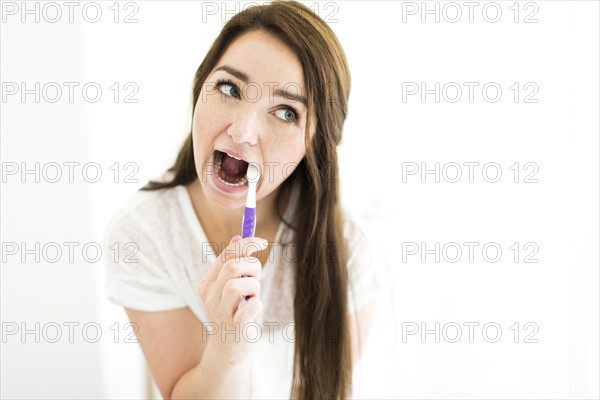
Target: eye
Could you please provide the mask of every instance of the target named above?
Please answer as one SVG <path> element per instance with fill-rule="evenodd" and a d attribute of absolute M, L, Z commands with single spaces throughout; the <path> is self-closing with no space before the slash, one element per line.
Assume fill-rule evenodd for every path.
<path fill-rule="evenodd" d="M 219 91 L 227 96 L 232 97 L 239 98 L 240 94 L 239 90 L 236 85 L 231 82 L 225 81 L 218 81 L 216 85 Z"/>
<path fill-rule="evenodd" d="M 275 115 L 279 118 L 286 122 L 290 123 L 295 122 L 298 118 L 298 113 L 288 108 L 283 108 L 275 111 Z"/>

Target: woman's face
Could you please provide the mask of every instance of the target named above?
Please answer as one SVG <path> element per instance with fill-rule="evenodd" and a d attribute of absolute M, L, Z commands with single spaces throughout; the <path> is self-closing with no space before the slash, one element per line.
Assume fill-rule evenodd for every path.
<path fill-rule="evenodd" d="M 257 200 L 264 198 L 275 191 L 294 170 L 305 154 L 305 131 L 307 108 L 302 66 L 294 53 L 281 41 L 267 32 L 260 30 L 243 34 L 232 43 L 208 76 L 195 106 L 192 129 L 195 161 L 202 190 L 207 199 L 228 208 L 243 207 L 248 187 L 245 177 L 248 163 L 257 163 L 261 172 L 261 178 L 257 186 Z"/>

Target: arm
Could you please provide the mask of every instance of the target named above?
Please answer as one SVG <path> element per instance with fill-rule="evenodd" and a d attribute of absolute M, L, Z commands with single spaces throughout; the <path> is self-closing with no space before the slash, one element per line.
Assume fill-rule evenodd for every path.
<path fill-rule="evenodd" d="M 218 346 L 209 346 L 210 340 L 202 340 L 213 336 L 208 335 L 204 326 L 188 308 L 162 312 L 143 312 L 126 308 L 128 318 L 139 326 L 137 337 L 159 390 L 165 399 L 178 398 L 251 398 L 251 389 L 249 357 L 240 361 L 227 360 L 219 354 Z M 233 386 L 230 382 L 237 382 Z"/>
<path fill-rule="evenodd" d="M 224 253 L 224 257 L 219 256 L 212 267 L 202 278 L 197 288 L 211 322 L 219 331 L 209 335 L 204 324 L 187 308 L 161 312 L 144 312 L 126 308 L 130 320 L 138 326 L 137 337 L 153 376 L 161 393 L 164 398 L 251 398 L 251 355 L 258 345 L 242 340 L 237 342 L 231 335 L 223 339 L 219 332 L 224 329 L 231 331 L 253 321 L 261 309 L 259 276 L 261 269 L 260 261 L 249 254 L 267 247 L 266 241 L 254 242 L 254 238 L 242 239 L 236 235 Z M 255 246 L 249 246 L 253 241 Z"/>
<path fill-rule="evenodd" d="M 352 340 L 351 343 L 353 368 L 355 368 L 361 356 L 368 339 L 372 323 L 374 312 L 375 314 L 377 300 L 375 298 L 354 313 L 350 314 L 350 328 Z"/>
<path fill-rule="evenodd" d="M 205 327 L 188 308 L 162 312 L 143 312 L 126 308 L 129 319 L 139 327 L 137 338 L 147 361 L 155 381 L 164 399 L 187 398 L 251 398 L 251 380 L 250 357 L 236 362 L 235 357 L 225 358 L 226 351 L 219 351 L 219 335 L 208 335 Z M 353 367 L 357 364 L 367 341 L 376 301 L 372 301 L 350 316 L 350 326 L 352 338 L 352 353 Z M 211 338 L 217 338 L 212 342 L 210 346 Z"/>

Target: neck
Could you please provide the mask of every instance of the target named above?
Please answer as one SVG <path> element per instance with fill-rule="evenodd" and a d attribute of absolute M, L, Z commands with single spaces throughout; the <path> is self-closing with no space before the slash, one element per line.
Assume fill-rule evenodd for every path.
<path fill-rule="evenodd" d="M 203 229 L 209 240 L 224 240 L 235 235 L 241 235 L 241 227 L 243 211 L 243 207 L 234 209 L 226 208 L 212 202 L 208 201 L 201 187 L 198 179 L 197 179 L 187 187 L 188 192 L 192 201 L 195 212 L 202 225 Z M 256 212 L 258 217 L 259 225 L 257 226 L 256 235 L 260 237 L 261 231 L 268 226 L 278 225 L 280 221 L 276 211 L 276 199 L 279 188 L 266 197 L 256 201 Z"/>

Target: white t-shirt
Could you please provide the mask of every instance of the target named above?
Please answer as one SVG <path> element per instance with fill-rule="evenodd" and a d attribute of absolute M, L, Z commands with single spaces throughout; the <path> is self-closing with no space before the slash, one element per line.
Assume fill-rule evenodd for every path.
<path fill-rule="evenodd" d="M 154 191 L 138 191 L 114 216 L 106 229 L 105 246 L 110 247 L 116 243 L 119 249 L 127 249 L 113 257 L 107 257 L 106 296 L 114 303 L 139 311 L 156 312 L 188 307 L 201 322 L 208 322 L 207 313 L 197 290 L 197 283 L 218 257 L 214 254 L 193 207 L 189 194 L 183 185 L 173 188 Z M 293 336 L 294 262 L 293 232 L 281 222 L 268 260 L 260 274 L 262 310 L 256 319 L 257 324 L 237 332 L 248 340 L 258 339 L 261 343 L 253 356 L 253 398 L 286 398 L 290 396 L 294 350 Z M 348 264 L 350 280 L 348 313 L 360 309 L 377 293 L 386 287 L 383 271 L 360 229 L 347 215 L 343 232 L 351 250 Z M 289 220 L 298 201 L 298 193 L 295 189 L 283 218 Z"/>

